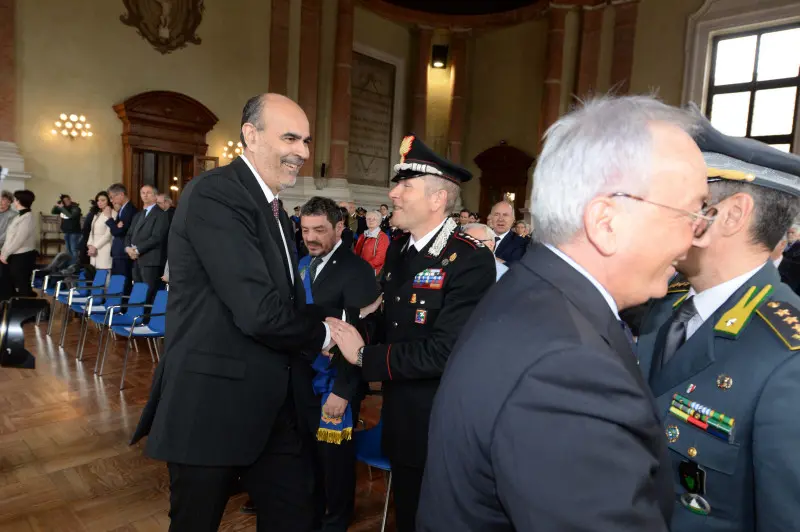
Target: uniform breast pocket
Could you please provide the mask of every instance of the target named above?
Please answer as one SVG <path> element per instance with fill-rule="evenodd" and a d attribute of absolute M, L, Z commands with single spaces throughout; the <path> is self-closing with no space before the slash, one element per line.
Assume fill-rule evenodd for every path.
<path fill-rule="evenodd" d="M 417 289 L 412 295 L 409 303 L 412 307 L 424 309 L 441 309 L 443 302 L 443 293 L 441 290 Z"/>

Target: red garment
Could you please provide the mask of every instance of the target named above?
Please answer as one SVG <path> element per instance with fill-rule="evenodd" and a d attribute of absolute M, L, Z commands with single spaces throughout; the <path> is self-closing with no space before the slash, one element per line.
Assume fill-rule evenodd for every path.
<path fill-rule="evenodd" d="M 355 253 L 370 264 L 377 274 L 383 267 L 389 245 L 389 238 L 383 231 L 379 231 L 377 238 L 367 238 L 365 233 L 360 236 L 355 247 Z"/>

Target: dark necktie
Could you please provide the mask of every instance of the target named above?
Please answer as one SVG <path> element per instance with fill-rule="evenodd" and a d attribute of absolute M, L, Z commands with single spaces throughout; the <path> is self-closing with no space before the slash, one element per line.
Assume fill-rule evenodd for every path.
<path fill-rule="evenodd" d="M 309 267 L 310 279 L 312 286 L 316 277 L 317 271 L 319 267 L 322 262 L 322 257 L 314 257 L 311 261 Z"/>
<path fill-rule="evenodd" d="M 635 351 L 636 343 L 632 332 L 629 326 L 623 320 L 619 320 L 620 325 L 631 347 Z"/>
<path fill-rule="evenodd" d="M 271 205 L 274 217 L 278 220 L 279 220 L 279 203 L 277 198 L 275 198 L 271 201 Z"/>
<path fill-rule="evenodd" d="M 661 366 L 664 367 L 686 340 L 688 322 L 697 314 L 697 311 L 692 297 L 689 297 L 673 314 L 669 321 L 664 343 L 661 360 Z"/>
<path fill-rule="evenodd" d="M 499 236 L 495 236 L 494 241 L 495 241 L 495 245 L 497 245 L 501 239 Z"/>

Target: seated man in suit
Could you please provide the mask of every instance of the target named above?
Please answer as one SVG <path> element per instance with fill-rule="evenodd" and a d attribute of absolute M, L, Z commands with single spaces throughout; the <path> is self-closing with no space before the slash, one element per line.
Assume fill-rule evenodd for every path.
<path fill-rule="evenodd" d="M 168 214 L 156 205 L 157 190 L 152 185 L 145 185 L 140 189 L 140 194 L 143 204 L 143 210 L 136 214 L 126 237 L 126 244 L 125 251 L 133 262 L 133 282 L 144 282 L 149 286 L 147 298 L 148 303 L 152 302 L 159 287 L 164 268 L 165 262 L 164 244 L 166 240 L 169 228 Z"/>
<path fill-rule="evenodd" d="M 512 263 L 522 258 L 527 248 L 528 241 L 512 230 L 515 221 L 513 205 L 505 201 L 501 201 L 494 205 L 491 211 L 490 217 L 493 221 L 493 229 L 496 234 L 495 240 L 496 244 L 494 252 L 496 257 L 505 263 Z"/>
<path fill-rule="evenodd" d="M 367 385 L 361 380 L 360 369 L 341 360 L 333 360 L 342 363 L 331 367 L 327 357 L 320 355 L 310 370 L 314 385 L 313 394 L 310 387 L 306 420 L 317 441 L 316 448 L 315 530 L 326 532 L 345 532 L 353 516 L 355 492 L 355 446 L 351 438 L 353 428 L 358 421 L 360 406 Z M 305 287 L 307 303 L 324 309 L 325 314 L 341 315 L 343 309 L 367 307 L 378 298 L 379 291 L 372 267 L 343 244 L 344 214 L 332 199 L 313 196 L 301 209 L 301 224 L 303 240 L 310 254 L 299 261 L 300 276 Z M 321 412 L 323 417 L 341 421 L 339 425 L 321 422 Z"/>

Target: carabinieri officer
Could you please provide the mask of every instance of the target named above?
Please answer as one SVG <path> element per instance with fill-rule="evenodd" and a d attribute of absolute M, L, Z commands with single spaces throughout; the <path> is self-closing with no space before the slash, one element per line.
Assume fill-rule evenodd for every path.
<path fill-rule="evenodd" d="M 800 529 L 800 355 L 800 298 L 780 278 L 768 256 L 789 228 L 800 209 L 800 158 L 752 140 L 723 136 L 704 120 L 696 140 L 707 162 L 710 196 L 708 215 L 716 215 L 706 234 L 706 247 L 691 249 L 686 259 L 677 266 L 682 278 L 672 283 L 666 299 L 656 302 L 643 322 L 638 347 L 640 366 L 656 397 L 673 461 L 677 506 L 670 529 L 676 532 L 780 532 Z"/>
<path fill-rule="evenodd" d="M 339 320 L 330 320 L 332 335 L 345 358 L 361 367 L 365 381 L 383 381 L 382 447 L 392 466 L 397 532 L 413 532 L 427 449 L 428 423 L 435 393 L 448 358 L 463 326 L 482 297 L 495 282 L 495 262 L 492 253 L 479 241 L 457 230 L 457 223 L 450 216 L 458 200 L 461 184 L 472 177 L 468 171 L 438 156 L 414 136 L 407 136 L 400 145 L 401 162 L 395 166 L 394 188 L 388 194 L 393 204 L 392 224 L 408 232 L 392 242 L 387 252 L 383 283 L 383 309 L 372 318 L 376 328 L 364 340 L 356 329 Z"/>

